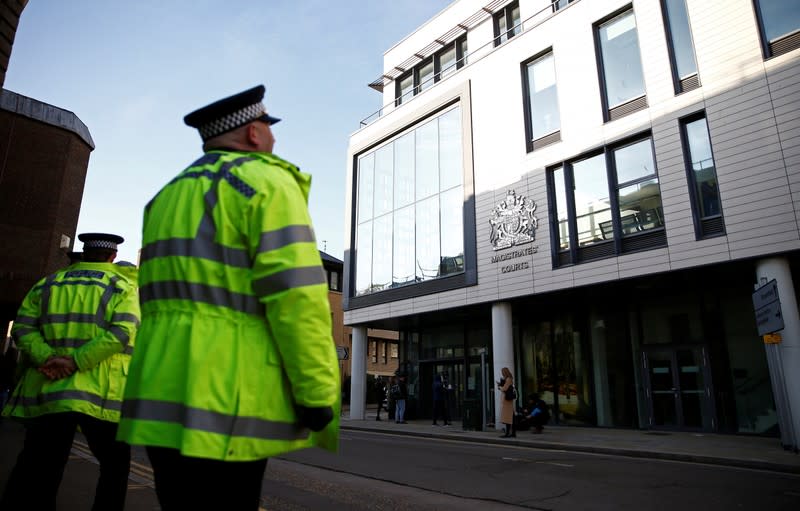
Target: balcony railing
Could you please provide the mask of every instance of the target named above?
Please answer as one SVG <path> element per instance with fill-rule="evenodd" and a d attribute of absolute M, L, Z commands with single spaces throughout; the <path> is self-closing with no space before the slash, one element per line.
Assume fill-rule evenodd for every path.
<path fill-rule="evenodd" d="M 469 51 L 447 69 L 457 68 L 445 76 L 446 70 L 437 75 L 433 75 L 404 94 L 394 98 L 375 112 L 361 120 L 359 129 L 364 128 L 387 113 L 405 104 L 420 94 L 454 75 L 465 68 L 479 61 L 522 35 L 526 31 L 531 30 L 580 1 L 574 0 L 566 5 L 555 7 L 555 1 L 516 25 L 508 28 L 507 33 L 518 33 L 499 45 L 495 46 L 496 35 L 475 50 Z M 382 92 L 385 87 L 395 82 L 398 77 L 405 74 L 416 65 L 432 56 L 436 52 L 493 15 L 496 8 L 506 5 L 509 0 L 495 0 L 465 20 L 409 59 L 371 83 L 370 86 Z"/>

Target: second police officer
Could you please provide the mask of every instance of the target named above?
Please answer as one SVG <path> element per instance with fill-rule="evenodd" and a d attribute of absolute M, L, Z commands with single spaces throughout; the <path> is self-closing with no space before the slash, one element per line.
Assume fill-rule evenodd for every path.
<path fill-rule="evenodd" d="M 119 439 L 147 447 L 161 509 L 258 509 L 266 458 L 310 446 L 337 449 L 340 396 L 338 361 L 333 341 L 326 281 L 307 206 L 311 177 L 271 152 L 275 141 L 270 127 L 279 121 L 267 114 L 262 103 L 265 87 L 259 86 L 211 104 L 184 117 L 185 123 L 199 130 L 205 154 L 166 184 L 144 210 L 140 280 L 143 317 L 125 396 Z"/>

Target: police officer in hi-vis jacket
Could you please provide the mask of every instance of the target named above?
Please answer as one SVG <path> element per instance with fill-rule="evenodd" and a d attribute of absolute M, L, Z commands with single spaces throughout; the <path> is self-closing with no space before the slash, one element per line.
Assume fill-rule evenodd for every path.
<path fill-rule="evenodd" d="M 267 114 L 262 103 L 265 87 L 259 86 L 211 104 L 184 117 L 186 125 L 199 129 L 205 154 L 169 181 L 145 207 L 140 275 L 142 320 L 124 399 L 119 439 L 147 447 L 161 509 L 258 509 L 266 458 L 315 445 L 335 451 L 338 441 L 340 390 L 338 363 L 333 340 L 326 281 L 307 206 L 311 177 L 272 153 L 275 140 L 270 128 L 279 120 Z"/>
<path fill-rule="evenodd" d="M 82 260 L 41 280 L 29 291 L 20 308 L 12 330 L 27 366 L 2 415 L 23 420 L 26 430 L 24 446 L 7 482 L 0 506 L 1 510 L 55 510 L 57 491 L 70 453 L 75 431 L 79 425 L 100 465 L 100 475 L 96 490 L 93 509 L 98 511 L 123 510 L 125 501 L 130 463 L 130 446 L 115 440 L 127 370 L 139 320 L 139 306 L 135 268 L 125 269 L 112 263 L 123 238 L 112 234 L 86 233 L 78 236 L 84 244 Z"/>

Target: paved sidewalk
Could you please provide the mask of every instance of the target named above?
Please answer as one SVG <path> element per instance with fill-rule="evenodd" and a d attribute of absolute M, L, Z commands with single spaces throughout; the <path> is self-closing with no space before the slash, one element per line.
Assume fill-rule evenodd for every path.
<path fill-rule="evenodd" d="M 500 438 L 501 432 L 493 429 L 486 431 L 464 431 L 460 421 L 448 427 L 433 426 L 429 420 L 410 421 L 406 424 L 397 424 L 383 416 L 381 421 L 376 421 L 374 410 L 368 410 L 366 420 L 354 420 L 349 418 L 349 412 L 345 410 L 341 423 L 343 429 L 371 431 L 492 444 L 501 444 L 537 448 L 693 462 L 800 474 L 800 455 L 783 449 L 778 438 L 770 438 L 739 435 L 652 431 L 628 429 L 595 428 L 564 426 L 547 426 L 542 434 L 534 434 L 530 431 L 520 431 L 515 438 Z"/>

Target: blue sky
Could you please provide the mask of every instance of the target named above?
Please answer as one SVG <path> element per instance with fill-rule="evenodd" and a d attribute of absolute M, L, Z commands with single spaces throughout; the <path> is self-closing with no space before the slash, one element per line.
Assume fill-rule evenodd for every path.
<path fill-rule="evenodd" d="M 126 238 L 118 258 L 135 261 L 141 238 L 142 209 L 161 186 L 202 153 L 199 134 L 182 123 L 184 114 L 213 101 L 261 83 L 266 86 L 265 104 L 271 114 L 283 119 L 273 130 L 277 139 L 275 152 L 313 175 L 310 208 L 320 248 L 341 259 L 344 252 L 344 218 L 346 154 L 349 135 L 358 128 L 360 120 L 381 108 L 382 95 L 366 86 L 381 74 L 384 52 L 448 5 L 452 0 L 331 1 L 327 0 L 138 0 L 132 3 L 114 0 L 32 0 L 24 10 L 19 24 L 4 88 L 74 112 L 88 127 L 96 145 L 90 158 L 77 232 L 97 231 L 118 233 Z"/>

